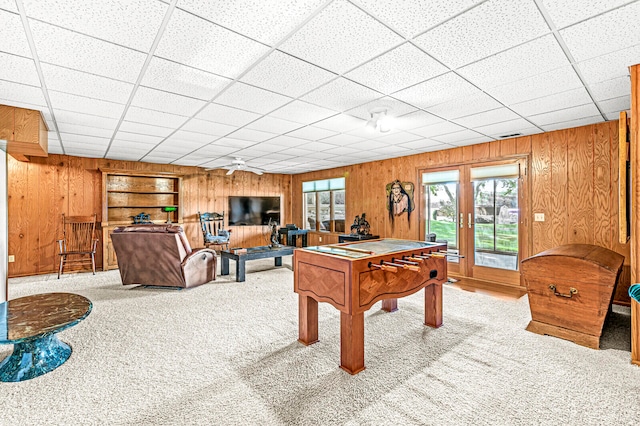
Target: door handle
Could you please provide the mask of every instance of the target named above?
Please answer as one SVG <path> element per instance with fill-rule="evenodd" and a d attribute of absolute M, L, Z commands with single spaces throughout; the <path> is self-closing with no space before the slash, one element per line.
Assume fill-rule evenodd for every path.
<path fill-rule="evenodd" d="M 460 218 L 459 227 L 462 228 L 464 227 L 463 222 L 463 213 L 460 213 Z"/>
<path fill-rule="evenodd" d="M 468 213 L 468 227 L 471 228 L 472 228 L 473 225 L 472 220 L 472 214 L 470 213 Z"/>

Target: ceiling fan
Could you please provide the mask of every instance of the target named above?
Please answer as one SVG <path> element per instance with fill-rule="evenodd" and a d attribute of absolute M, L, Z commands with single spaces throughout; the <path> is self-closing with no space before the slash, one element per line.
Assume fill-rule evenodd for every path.
<path fill-rule="evenodd" d="M 246 165 L 246 162 L 239 157 L 237 157 L 231 162 L 233 163 L 221 167 L 225 169 L 229 169 L 226 175 L 232 175 L 236 170 L 249 171 L 254 173 L 258 175 L 263 175 L 264 170 L 259 168 L 253 167 Z"/>

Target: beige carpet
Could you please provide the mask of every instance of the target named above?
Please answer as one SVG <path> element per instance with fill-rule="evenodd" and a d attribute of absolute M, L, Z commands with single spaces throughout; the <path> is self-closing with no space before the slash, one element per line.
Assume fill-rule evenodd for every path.
<path fill-rule="evenodd" d="M 94 302 L 93 312 L 82 322 L 58 335 L 73 348 L 71 359 L 50 374 L 20 383 L 0 383 L 0 424 L 105 425 L 394 425 L 637 425 L 640 418 L 640 368 L 630 365 L 629 309 L 616 309 L 606 328 L 600 351 L 592 350 L 556 338 L 536 335 L 523 330 L 530 319 L 527 298 L 507 301 L 448 287 L 444 287 L 444 325 L 438 330 L 423 326 L 423 292 L 400 300 L 398 313 L 383 313 L 376 304 L 365 316 L 365 371 L 353 377 L 339 369 L 339 314 L 327 304 L 320 304 L 320 342 L 307 348 L 297 342 L 297 297 L 293 292 L 291 257 L 285 257 L 283 268 L 272 268 L 273 260 L 247 262 L 247 282 L 235 283 L 233 275 L 193 289 L 180 291 L 149 289 L 121 285 L 118 271 L 65 275 L 58 281 L 54 275 L 13 279 L 9 283 L 10 298 L 41 292 L 60 291 L 82 294 Z M 1 346 L 0 357 L 8 356 L 11 346 Z"/>

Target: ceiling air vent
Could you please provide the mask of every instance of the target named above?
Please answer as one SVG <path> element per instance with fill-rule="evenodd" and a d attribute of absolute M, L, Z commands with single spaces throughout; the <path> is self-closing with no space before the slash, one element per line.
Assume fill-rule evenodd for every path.
<path fill-rule="evenodd" d="M 522 133 L 513 133 L 515 134 L 511 134 L 499 136 L 499 138 L 503 139 L 504 138 L 510 138 L 520 136 L 522 136 Z"/>

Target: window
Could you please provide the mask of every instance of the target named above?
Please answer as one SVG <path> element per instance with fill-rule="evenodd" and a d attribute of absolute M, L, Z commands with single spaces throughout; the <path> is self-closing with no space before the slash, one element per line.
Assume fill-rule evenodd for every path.
<path fill-rule="evenodd" d="M 345 178 L 335 178 L 322 180 L 303 182 L 303 192 L 304 196 L 303 215 L 304 228 L 310 230 L 336 232 L 345 232 Z"/>

